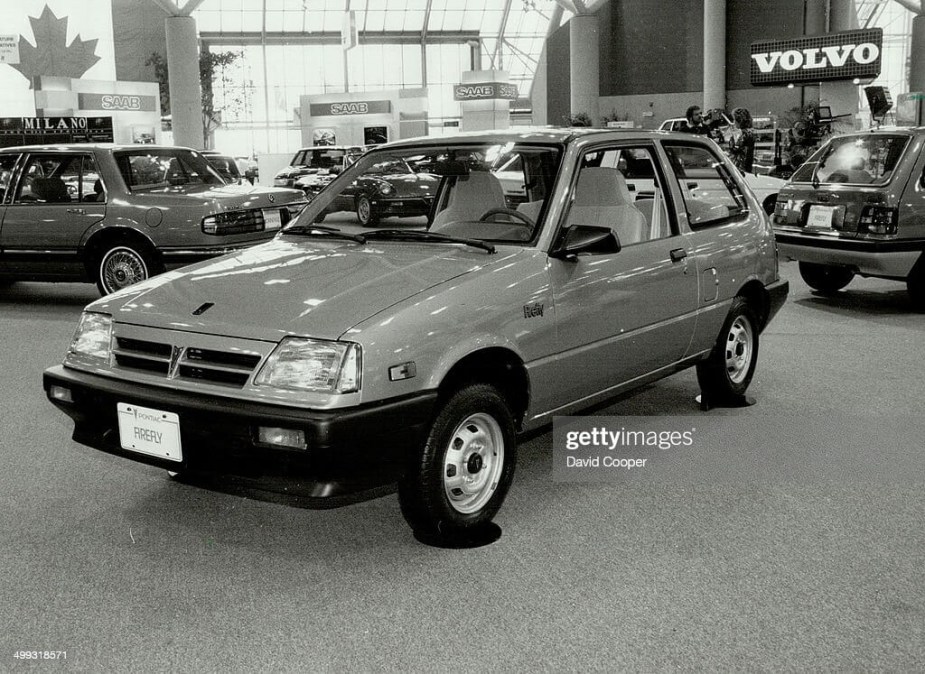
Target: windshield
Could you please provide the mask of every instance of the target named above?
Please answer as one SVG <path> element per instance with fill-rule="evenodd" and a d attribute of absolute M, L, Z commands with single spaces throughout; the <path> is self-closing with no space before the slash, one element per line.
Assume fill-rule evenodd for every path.
<path fill-rule="evenodd" d="M 179 148 L 158 148 L 114 152 L 118 167 L 128 189 L 133 192 L 157 190 L 186 185 L 223 185 L 225 181 L 203 156 L 193 151 Z"/>
<path fill-rule="evenodd" d="M 820 149 L 793 174 L 792 182 L 843 183 L 862 184 L 882 184 L 888 182 L 909 140 L 909 135 L 868 134 L 856 136 L 843 136 L 834 138 Z"/>
<path fill-rule="evenodd" d="M 370 228 L 431 232 L 442 236 L 493 242 L 527 243 L 535 238 L 560 165 L 561 147 L 552 145 L 502 144 L 494 143 L 455 145 L 435 143 L 429 145 L 373 150 L 360 157 L 348 170 L 319 192 L 293 226 L 322 222 L 345 233 L 368 233 Z"/>

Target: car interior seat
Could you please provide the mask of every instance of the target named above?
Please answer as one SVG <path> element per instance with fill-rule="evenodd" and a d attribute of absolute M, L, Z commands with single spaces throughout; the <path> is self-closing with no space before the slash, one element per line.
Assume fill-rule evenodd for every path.
<path fill-rule="evenodd" d="M 92 194 L 85 194 L 83 198 L 85 202 L 104 202 L 105 198 L 104 189 L 100 179 L 98 178 L 94 181 Z"/>
<path fill-rule="evenodd" d="M 437 213 L 431 226 L 430 231 L 438 232 L 445 228 L 448 223 L 463 221 L 475 221 L 488 211 L 495 208 L 506 208 L 506 202 L 501 184 L 497 177 L 486 171 L 472 171 L 466 176 L 461 176 L 457 178 L 450 195 L 447 208 Z"/>
<path fill-rule="evenodd" d="M 574 224 L 610 227 L 618 237 L 623 246 L 647 240 L 649 224 L 641 211 L 635 207 L 624 177 L 616 168 L 586 167 L 581 170 L 576 190 L 575 199 L 569 212 L 568 225 Z"/>
<path fill-rule="evenodd" d="M 32 191 L 37 199 L 46 203 L 66 203 L 71 201 L 66 185 L 62 179 L 58 177 L 43 178 L 35 177 L 32 183 Z"/>

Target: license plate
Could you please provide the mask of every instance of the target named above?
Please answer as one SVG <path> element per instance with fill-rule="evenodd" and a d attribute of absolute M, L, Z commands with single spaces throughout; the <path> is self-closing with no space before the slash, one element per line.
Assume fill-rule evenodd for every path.
<path fill-rule="evenodd" d="M 177 462 L 183 461 L 180 437 L 179 417 L 177 414 L 135 405 L 117 403 L 118 421 L 121 445 L 124 449 Z"/>
<path fill-rule="evenodd" d="M 280 213 L 278 209 L 269 209 L 263 211 L 263 215 L 265 224 L 265 230 L 276 230 L 281 228 L 281 222 Z"/>
<path fill-rule="evenodd" d="M 810 206 L 806 226 L 827 229 L 832 229 L 833 225 L 833 217 L 838 207 L 813 205 L 815 206 Z"/>

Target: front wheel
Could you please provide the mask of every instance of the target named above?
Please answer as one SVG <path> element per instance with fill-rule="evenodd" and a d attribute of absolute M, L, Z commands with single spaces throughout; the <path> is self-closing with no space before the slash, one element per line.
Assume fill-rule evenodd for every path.
<path fill-rule="evenodd" d="M 153 273 L 153 263 L 149 254 L 141 247 L 131 243 L 121 243 L 112 246 L 104 251 L 99 260 L 99 265 L 97 275 L 97 284 L 101 294 L 106 295 L 149 278 Z"/>
<path fill-rule="evenodd" d="M 697 378 L 702 392 L 709 400 L 726 402 L 743 396 L 751 381 L 757 364 L 759 341 L 758 324 L 754 313 L 746 300 L 741 297 L 736 297 L 733 302 L 716 342 L 708 358 L 697 365 Z"/>
<path fill-rule="evenodd" d="M 440 407 L 422 450 L 411 458 L 409 467 L 399 486 L 399 501 L 403 515 L 414 531 L 421 534 L 449 537 L 474 531 L 476 527 L 487 524 L 499 510 L 512 482 L 516 463 L 516 444 L 513 417 L 507 402 L 495 387 L 487 384 L 471 384 L 456 391 Z"/>
<path fill-rule="evenodd" d="M 854 277 L 854 272 L 846 267 L 805 262 L 799 262 L 799 271 L 804 281 L 813 289 L 826 293 L 833 293 L 846 287 Z"/>
<path fill-rule="evenodd" d="M 359 224 L 363 226 L 374 226 L 378 220 L 374 212 L 373 206 L 368 196 L 364 195 L 360 195 L 357 199 L 356 204 L 356 211 Z"/>

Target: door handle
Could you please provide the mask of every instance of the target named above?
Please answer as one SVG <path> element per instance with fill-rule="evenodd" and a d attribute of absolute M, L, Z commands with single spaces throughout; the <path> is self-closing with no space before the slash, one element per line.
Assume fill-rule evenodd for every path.
<path fill-rule="evenodd" d="M 670 251 L 670 257 L 673 262 L 679 262 L 687 257 L 687 253 L 685 249 L 681 248 L 677 248 Z"/>
<path fill-rule="evenodd" d="M 82 208 L 67 208 L 66 211 L 68 213 L 80 215 L 86 215 L 86 210 Z"/>

